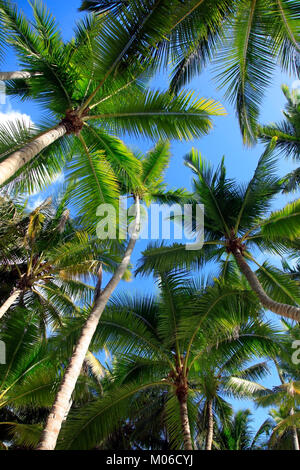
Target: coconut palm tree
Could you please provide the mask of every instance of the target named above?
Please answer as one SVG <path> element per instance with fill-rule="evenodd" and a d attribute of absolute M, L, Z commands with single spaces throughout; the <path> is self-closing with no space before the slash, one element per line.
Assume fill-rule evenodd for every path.
<path fill-rule="evenodd" d="M 114 431 L 122 420 L 134 419 L 141 409 L 141 402 L 145 407 L 145 392 L 158 391 L 166 397 L 165 418 L 170 443 L 173 448 L 192 449 L 198 401 L 205 392 L 201 378 L 208 369 L 207 362 L 215 364 L 222 359 L 227 368 L 227 377 L 223 376 L 223 389 L 238 391 L 238 385 L 232 380 L 235 376 L 241 390 L 250 372 L 243 371 L 245 362 L 259 356 L 276 352 L 276 332 L 270 325 L 262 321 L 258 312 L 258 303 L 252 292 L 238 283 L 229 287 L 218 283 L 214 285 L 197 285 L 187 279 L 186 273 L 160 273 L 159 284 L 160 292 L 158 297 L 139 296 L 135 297 L 125 294 L 120 294 L 111 300 L 103 314 L 92 343 L 93 347 L 105 343 L 115 358 L 113 371 L 114 383 L 111 389 L 106 391 L 101 398 L 71 413 L 63 429 L 58 448 L 71 449 L 89 449 L 94 447 Z M 257 368 L 255 373 L 260 374 L 262 369 Z M 243 372 L 246 378 L 243 383 Z M 152 406 L 149 399 L 148 406 Z"/>
<path fill-rule="evenodd" d="M 262 142 L 270 143 L 273 138 L 276 138 L 276 149 L 286 157 L 290 157 L 295 160 L 299 159 L 300 149 L 300 90 L 297 88 L 290 90 L 287 85 L 282 85 L 282 90 L 287 100 L 287 104 L 283 113 L 285 119 L 278 123 L 263 126 L 259 127 L 258 132 L 259 137 Z M 298 168 L 286 176 L 285 186 L 284 188 L 285 192 L 295 190 L 298 186 L 300 179 L 300 169 Z"/>
<path fill-rule="evenodd" d="M 263 448 L 264 446 L 263 437 L 270 427 L 270 420 L 265 421 L 256 434 L 254 431 L 252 425 L 253 417 L 249 409 L 245 410 L 240 410 L 233 414 L 230 419 L 223 423 L 221 425 L 217 431 L 216 444 L 216 448 L 220 450 L 233 450 L 237 451 L 248 450 L 257 450 L 261 449 L 261 442 Z"/>
<path fill-rule="evenodd" d="M 139 165 L 130 151 L 115 137 L 115 133 L 147 136 L 151 138 L 167 138 L 190 139 L 207 133 L 211 127 L 210 115 L 225 114 L 223 109 L 216 101 L 197 98 L 190 92 L 183 91 L 177 98 L 166 92 L 151 91 L 144 85 L 148 78 L 145 74 L 145 67 L 150 63 L 141 59 L 147 55 L 148 48 L 161 33 L 162 27 L 154 12 L 147 14 L 141 23 L 137 17 L 138 3 L 135 10 L 122 21 L 88 16 L 77 25 L 74 38 L 66 43 L 62 40 L 61 32 L 53 17 L 41 2 L 32 3 L 34 21 L 30 22 L 9 0 L 0 0 L 0 20 L 7 36 L 7 41 L 15 50 L 22 68 L 31 77 L 8 81 L 6 89 L 7 94 L 17 96 L 24 100 L 30 97 L 47 109 L 48 122 L 29 128 L 22 122 L 1 125 L 0 134 L 0 185 L 6 184 L 22 173 L 22 179 L 17 181 L 22 189 L 38 184 L 44 185 L 64 167 L 66 148 L 71 149 L 70 155 L 78 154 L 82 157 L 75 170 L 82 175 L 77 184 L 81 185 L 84 194 L 86 171 L 88 170 L 96 196 L 101 203 L 106 195 L 106 203 L 114 200 L 119 174 L 124 173 L 133 178 L 139 174 Z"/>
<path fill-rule="evenodd" d="M 95 238 L 84 232 L 76 222 L 70 219 L 70 213 L 66 206 L 68 191 L 61 197 L 56 209 L 50 197 L 31 212 L 23 208 L 14 208 L 17 213 L 18 221 L 15 214 L 11 219 L 9 224 L 1 230 L 1 243 L 0 288 L 1 296 L 0 319 L 7 313 L 10 308 L 19 304 L 26 306 L 34 302 L 44 334 L 47 326 L 58 327 L 63 320 L 62 314 L 66 316 L 74 315 L 78 309 L 79 302 L 83 305 L 91 302 L 94 288 L 84 282 L 85 278 L 97 276 L 100 261 L 104 268 L 110 271 L 114 270 L 121 258 L 121 254 L 116 253 L 107 243 Z M 5 208 L 12 202 L 8 201 L 4 204 Z"/>
<path fill-rule="evenodd" d="M 88 349 L 104 309 L 111 296 L 126 272 L 130 262 L 131 256 L 139 236 L 141 225 L 141 214 L 140 201 L 145 200 L 146 204 L 153 200 L 164 198 L 168 202 L 184 197 L 186 193 L 179 191 L 165 191 L 162 180 L 170 159 L 169 143 L 165 142 L 158 142 L 158 144 L 144 156 L 138 159 L 142 168 L 141 173 L 139 187 L 136 186 L 136 179 L 130 180 L 123 178 L 121 189 L 123 194 L 133 198 L 134 206 L 134 211 L 133 220 L 130 225 L 130 232 L 126 249 L 121 262 L 116 269 L 113 275 L 106 286 L 95 298 L 93 306 L 87 317 L 70 359 L 68 367 L 63 377 L 60 388 L 54 402 L 51 412 L 49 416 L 38 447 L 39 450 L 52 450 L 55 448 L 60 429 L 64 418 L 68 411 L 69 402 Z"/>
<path fill-rule="evenodd" d="M 270 213 L 271 203 L 282 188 L 281 180 L 276 176 L 275 167 L 276 161 L 272 155 L 274 145 L 273 141 L 261 157 L 253 176 L 246 187 L 227 177 L 224 158 L 215 172 L 195 148 L 185 159 L 186 165 L 191 168 L 195 176 L 193 180 L 194 194 L 194 205 L 205 204 L 205 238 L 203 247 L 187 250 L 184 244 L 176 244 L 171 247 L 156 243 L 149 246 L 140 262 L 137 272 L 145 273 L 153 270 L 167 269 L 171 266 L 190 266 L 197 268 L 207 261 L 225 261 L 225 271 L 230 259 L 234 259 L 264 307 L 279 315 L 298 321 L 300 320 L 299 295 L 299 284 L 289 276 L 267 263 L 259 263 L 257 257 L 259 249 L 264 255 L 266 251 L 282 255 L 296 250 L 300 231 L 300 199 L 288 204 L 283 208 Z M 201 229 L 196 218 L 194 225 L 196 231 Z M 258 267 L 257 273 L 251 269 L 250 262 Z"/>
<path fill-rule="evenodd" d="M 217 416 L 225 426 L 228 421 L 228 411 L 230 407 L 229 403 L 224 400 L 224 397 L 246 398 L 253 399 L 256 392 L 262 390 L 262 386 L 256 381 L 268 373 L 268 368 L 266 363 L 260 363 L 247 367 L 248 356 L 241 353 L 237 356 L 235 352 L 234 355 L 225 358 L 219 357 L 214 361 L 209 359 L 209 355 L 203 355 L 201 362 L 198 366 L 199 371 L 198 374 L 197 386 L 201 392 L 200 404 L 201 408 L 202 430 L 202 434 L 205 434 L 205 450 L 212 450 L 214 441 L 214 434 L 217 432 L 216 425 L 218 421 Z"/>
<path fill-rule="evenodd" d="M 287 0 L 247 0 L 237 1 L 191 0 L 187 1 L 175 0 L 171 2 L 144 0 L 140 15 L 141 20 L 146 12 L 154 12 L 166 20 L 164 40 L 159 43 L 153 52 L 156 60 L 170 57 L 172 63 L 171 82 L 171 90 L 177 91 L 199 73 L 213 60 L 217 60 L 216 76 L 221 87 L 225 89 L 225 96 L 233 103 L 237 113 L 244 140 L 248 142 L 255 140 L 257 120 L 259 115 L 259 110 L 266 87 L 271 83 L 275 65 L 279 64 L 282 70 L 299 75 L 299 30 L 298 26 L 299 10 L 299 2 Z M 81 9 L 103 13 L 107 16 L 120 18 L 124 12 L 128 13 L 133 9 L 136 2 L 132 0 L 83 0 Z M 164 11 L 166 3 L 169 9 L 166 17 Z"/>
<path fill-rule="evenodd" d="M 298 446 L 299 444 L 299 427 L 297 427 L 299 421 L 300 420 L 296 421 L 296 425 L 291 422 L 292 421 L 288 422 L 290 418 L 290 410 L 284 405 L 279 405 L 277 404 L 276 408 L 272 408 L 269 412 L 269 416 L 268 420 L 270 424 L 269 438 L 267 442 L 267 448 L 273 450 L 299 450 Z M 299 413 L 299 408 L 294 411 Z"/>

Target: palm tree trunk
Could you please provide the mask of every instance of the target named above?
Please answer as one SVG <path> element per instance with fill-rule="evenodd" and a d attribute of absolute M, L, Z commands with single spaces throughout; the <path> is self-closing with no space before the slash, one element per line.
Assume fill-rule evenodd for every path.
<path fill-rule="evenodd" d="M 267 295 L 259 281 L 256 275 L 251 269 L 246 261 L 244 257 L 238 249 L 233 254 L 241 271 L 245 276 L 254 292 L 256 293 L 259 299 L 263 306 L 275 313 L 284 317 L 295 320 L 299 322 L 300 320 L 300 308 L 286 304 L 280 303 L 273 300 Z"/>
<path fill-rule="evenodd" d="M 298 435 L 296 426 L 293 426 L 292 433 L 293 431 L 293 442 L 294 450 L 298 450 L 298 451 L 300 450 L 299 443 Z"/>
<path fill-rule="evenodd" d="M 188 413 L 187 400 L 187 395 L 183 396 L 178 396 L 178 397 L 180 408 L 180 413 L 181 423 L 183 435 L 184 446 L 184 450 L 193 450 L 191 435 L 189 421 Z"/>
<path fill-rule="evenodd" d="M 140 213 L 139 198 L 136 196 L 136 214 L 135 225 L 130 239 L 122 261 L 114 274 L 100 296 L 96 298 L 95 304 L 84 326 L 69 363 L 63 378 L 52 408 L 43 431 L 38 445 L 37 450 L 54 450 L 56 444 L 63 420 L 65 419 L 71 398 L 91 341 L 105 307 L 109 299 L 121 280 L 129 264 L 131 256 L 139 234 L 140 228 Z"/>
<path fill-rule="evenodd" d="M 214 423 L 213 410 L 213 404 L 212 400 L 208 400 L 207 405 L 207 430 L 206 441 L 205 450 L 212 450 L 213 434 Z"/>
<path fill-rule="evenodd" d="M 66 134 L 67 130 L 64 124 L 59 124 L 58 126 L 45 132 L 31 141 L 22 148 L 14 152 L 7 158 L 0 163 L 0 186 L 6 182 L 15 175 L 18 170 L 19 170 L 30 161 L 43 150 L 53 143 Z"/>
<path fill-rule="evenodd" d="M 20 295 L 22 291 L 19 289 L 15 289 L 8 299 L 6 300 L 0 308 L 0 319 L 4 316 L 9 309 L 18 298 Z"/>
<path fill-rule="evenodd" d="M 42 74 L 38 73 L 33 73 L 25 71 L 14 71 L 12 72 L 0 72 L 0 80 L 3 81 L 21 79 L 28 79 L 32 77 L 33 76 L 38 76 Z"/>
<path fill-rule="evenodd" d="M 292 434 L 293 444 L 294 450 L 300 450 L 299 443 L 298 435 L 297 431 L 297 427 L 295 426 L 296 425 L 292 426 Z M 291 416 L 294 415 L 294 409 L 292 408 L 289 413 Z"/>

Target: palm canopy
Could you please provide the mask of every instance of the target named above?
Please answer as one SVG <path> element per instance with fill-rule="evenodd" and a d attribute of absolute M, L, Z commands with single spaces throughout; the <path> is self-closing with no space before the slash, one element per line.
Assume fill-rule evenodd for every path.
<path fill-rule="evenodd" d="M 279 210 L 271 212 L 271 204 L 282 188 L 281 180 L 276 175 L 276 161 L 273 155 L 274 144 L 273 140 L 261 157 L 251 180 L 247 185 L 240 185 L 235 180 L 227 178 L 224 158 L 215 172 L 195 148 L 185 159 L 186 164 L 194 173 L 193 185 L 194 191 L 193 205 L 203 204 L 205 209 L 205 241 L 202 249 L 186 250 L 186 245 L 176 244 L 171 247 L 160 244 L 151 244 L 140 261 L 137 272 L 144 273 L 166 269 L 176 266 L 188 266 L 196 269 L 209 261 L 221 262 L 221 273 L 226 273 L 230 259 L 234 258 L 253 289 L 257 294 L 264 306 L 281 315 L 285 315 L 290 318 L 299 319 L 299 288 L 298 283 L 266 262 L 260 265 L 256 259 L 257 249 L 264 253 L 268 251 L 274 254 L 284 255 L 296 248 L 300 230 L 300 222 L 299 199 Z M 255 264 L 258 268 L 256 275 L 251 271 L 246 259 Z M 199 229 L 195 218 L 194 228 Z M 284 302 L 291 305 L 278 304 L 275 302 Z M 273 302 L 266 294 L 273 296 Z"/>
<path fill-rule="evenodd" d="M 172 61 L 171 90 L 177 91 L 203 70 L 210 61 L 216 62 L 216 77 L 221 87 L 225 89 L 225 95 L 234 105 L 239 118 L 241 130 L 245 141 L 252 142 L 255 138 L 259 110 L 265 90 L 271 80 L 276 63 L 285 71 L 295 74 L 299 74 L 299 2 L 287 0 L 250 0 L 236 1 L 192 0 L 185 2 L 178 0 L 171 2 L 146 0 L 142 2 L 146 11 L 153 12 L 162 18 L 166 4 L 168 4 L 167 20 L 165 26 L 165 36 L 158 44 L 158 48 L 153 50 L 153 56 L 157 59 L 165 60 L 168 56 Z M 83 0 L 81 9 L 107 14 L 118 18 L 134 9 L 134 1 L 109 1 Z M 145 14 L 143 10 L 140 14 L 140 19 Z"/>
<path fill-rule="evenodd" d="M 264 367 L 245 369 L 245 364 L 253 358 L 276 354 L 278 334 L 270 324 L 263 322 L 259 314 L 259 308 L 255 295 L 236 278 L 230 287 L 218 284 L 212 285 L 198 285 L 188 280 L 185 273 L 168 273 L 160 273 L 159 286 L 160 292 L 158 297 L 135 297 L 125 294 L 121 294 L 113 298 L 104 312 L 92 342 L 92 348 L 106 344 L 115 358 L 113 372 L 114 382 L 112 388 L 105 393 L 102 398 L 71 414 L 62 432 L 60 448 L 91 448 L 99 443 L 117 427 L 121 419 L 134 416 L 138 413 L 140 401 L 145 399 L 145 391 L 158 389 L 167 396 L 166 411 L 167 427 L 172 447 L 181 448 L 183 439 L 180 422 L 180 401 L 187 395 L 190 425 L 193 434 L 197 412 L 197 401 L 205 392 L 201 378 L 212 369 L 224 366 L 220 389 L 236 394 L 243 394 L 246 389 L 245 384 L 258 377 L 264 372 Z M 235 375 L 240 387 L 235 384 L 231 385 L 230 381 Z"/>
<path fill-rule="evenodd" d="M 282 85 L 282 90 L 287 100 L 287 103 L 283 112 L 285 119 L 278 123 L 268 125 L 260 126 L 258 130 L 258 134 L 261 141 L 268 143 L 275 137 L 276 139 L 276 148 L 280 153 L 286 157 L 291 157 L 295 160 L 299 159 L 300 149 L 300 92 L 297 88 L 290 90 L 287 85 Z M 287 191 L 295 190 L 299 184 L 300 176 L 300 170 L 298 168 L 286 176 L 284 190 Z"/>
<path fill-rule="evenodd" d="M 9 217 L 9 222 L 2 227 L 0 248 L 1 252 L 0 281 L 1 303 L 15 290 L 19 291 L 19 296 L 13 304 L 12 308 L 19 304 L 36 309 L 41 325 L 45 333 L 46 326 L 56 327 L 60 325 L 64 316 L 71 316 L 79 312 L 79 307 L 91 302 L 94 288 L 85 282 L 93 279 L 97 274 L 100 261 L 105 270 L 113 271 L 117 265 L 122 253 L 122 246 L 110 246 L 108 242 L 101 241 L 84 232 L 76 222 L 70 219 L 69 211 L 66 206 L 68 191 L 61 197 L 57 207 L 52 203 L 51 198 L 45 201 L 30 213 L 25 207 L 19 208 L 12 201 L 4 200 L 2 205 L 6 207 L 13 206 L 13 217 Z"/>
<path fill-rule="evenodd" d="M 63 41 L 60 30 L 55 20 L 40 1 L 32 4 L 34 19 L 30 24 L 21 12 L 8 1 L 2 0 L 0 4 L 1 20 L 10 44 L 15 50 L 22 68 L 30 74 L 29 79 L 12 80 L 7 83 L 7 93 L 22 99 L 32 98 L 46 109 L 50 119 L 31 129 L 26 128 L 24 122 L 3 125 L 0 134 L 0 147 L 1 161 L 10 165 L 18 159 L 14 172 L 10 168 L 3 183 L 13 180 L 22 172 L 24 177 L 16 182 L 22 190 L 31 190 L 33 185 L 43 186 L 66 165 L 66 156 L 79 155 L 74 170 L 84 193 L 86 174 L 94 177 L 93 187 L 99 199 L 111 202 L 117 194 L 119 174 L 125 175 L 137 182 L 140 171 L 139 165 L 133 155 L 114 134 L 144 135 L 153 139 L 160 138 L 191 139 L 207 133 L 211 127 L 211 116 L 225 113 L 219 103 L 201 98 L 185 90 L 177 98 L 166 92 L 151 91 L 145 86 L 148 78 L 140 58 L 146 54 L 153 37 L 157 35 L 161 27 L 149 13 L 141 24 L 137 23 L 137 15 L 133 13 L 124 21 L 88 16 L 76 25 L 74 37 L 67 44 Z M 25 147 L 30 150 L 27 163 L 19 162 L 18 149 Z M 36 141 L 44 143 L 35 150 L 31 146 Z M 51 136 L 45 145 L 44 135 Z"/>

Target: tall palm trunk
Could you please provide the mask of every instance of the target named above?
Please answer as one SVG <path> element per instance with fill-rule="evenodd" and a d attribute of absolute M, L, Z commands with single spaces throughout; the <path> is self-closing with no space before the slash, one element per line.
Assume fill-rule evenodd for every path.
<path fill-rule="evenodd" d="M 294 450 L 298 450 L 298 451 L 300 450 L 299 443 L 298 435 L 296 426 L 293 426 L 292 433 L 293 431 L 293 442 Z"/>
<path fill-rule="evenodd" d="M 32 77 L 33 76 L 38 76 L 42 74 L 38 73 L 33 73 L 25 71 L 15 71 L 11 72 L 0 72 L 0 80 L 3 81 L 9 80 L 24 79 L 28 79 Z"/>
<path fill-rule="evenodd" d="M 14 152 L 7 158 L 0 163 L 0 186 L 3 184 L 16 174 L 16 172 L 33 159 L 37 155 L 43 150 L 53 143 L 66 134 L 67 130 L 64 124 L 60 124 L 54 128 L 47 131 L 37 137 L 27 144 L 21 149 Z"/>
<path fill-rule="evenodd" d="M 298 435 L 297 431 L 297 427 L 295 426 L 296 425 L 292 426 L 292 434 L 293 444 L 294 450 L 300 450 L 299 443 Z M 291 416 L 294 415 L 294 411 L 293 407 L 290 411 L 290 414 Z"/>
<path fill-rule="evenodd" d="M 259 281 L 256 275 L 251 269 L 248 264 L 239 250 L 236 250 L 233 254 L 241 271 L 245 276 L 254 292 L 256 293 L 262 305 L 273 312 L 277 314 L 293 320 L 300 321 L 300 308 L 286 304 L 280 303 L 273 300 L 267 295 Z"/>
<path fill-rule="evenodd" d="M 129 264 L 132 253 L 137 240 L 140 228 L 140 213 L 139 198 L 136 196 L 136 212 L 135 225 L 122 261 L 114 274 L 100 296 L 96 298 L 94 306 L 84 326 L 69 363 L 63 378 L 52 408 L 43 431 L 38 445 L 37 450 L 54 450 L 56 444 L 63 420 L 65 419 L 72 395 L 90 344 L 104 309 L 109 299 L 121 280 Z"/>
<path fill-rule="evenodd" d="M 183 435 L 184 446 L 184 450 L 193 450 L 191 435 L 190 428 L 188 413 L 187 400 L 187 394 L 179 394 L 178 399 L 180 407 L 180 412 L 181 424 Z"/>
<path fill-rule="evenodd" d="M 20 295 L 22 291 L 18 289 L 15 289 L 8 299 L 6 300 L 0 308 L 0 320 L 18 298 Z"/>
<path fill-rule="evenodd" d="M 207 428 L 206 441 L 205 450 L 212 450 L 213 434 L 214 423 L 213 410 L 213 404 L 212 400 L 208 400 L 207 405 Z"/>

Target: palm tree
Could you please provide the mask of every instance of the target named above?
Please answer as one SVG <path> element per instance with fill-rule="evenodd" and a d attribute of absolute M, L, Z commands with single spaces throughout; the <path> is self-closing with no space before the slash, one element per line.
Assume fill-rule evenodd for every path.
<path fill-rule="evenodd" d="M 151 92 L 145 85 L 147 78 L 145 68 L 149 61 L 141 64 L 142 57 L 147 56 L 148 48 L 161 33 L 161 24 L 155 21 L 155 13 L 150 11 L 140 23 L 135 11 L 123 21 L 88 16 L 77 25 L 74 38 L 65 44 L 55 20 L 40 1 L 32 4 L 34 19 L 33 24 L 8 0 L 0 0 L 0 21 L 8 37 L 7 41 L 15 50 L 21 64 L 30 77 L 9 81 L 6 90 L 8 94 L 18 96 L 22 99 L 32 98 L 46 109 L 50 119 L 41 126 L 35 125 L 33 129 L 28 129 L 23 122 L 2 126 L 0 134 L 0 185 L 6 184 L 22 173 L 21 187 L 48 183 L 65 164 L 66 145 L 72 154 L 81 155 L 76 170 L 80 175 L 81 193 L 85 191 L 87 170 L 98 200 L 108 202 L 115 198 L 119 173 L 127 174 L 132 179 L 139 174 L 140 167 L 132 154 L 113 134 L 126 132 L 130 135 L 143 135 L 152 138 L 167 138 L 190 139 L 207 133 L 211 127 L 210 116 L 224 114 L 223 108 L 212 100 L 199 99 L 190 92 L 183 91 L 177 98 L 166 92 Z"/>
<path fill-rule="evenodd" d="M 177 91 L 199 73 L 213 60 L 217 59 L 216 75 L 221 87 L 225 89 L 225 95 L 235 106 L 244 140 L 248 142 L 255 140 L 259 109 L 266 87 L 271 83 L 275 65 L 279 64 L 282 70 L 299 75 L 299 30 L 298 26 L 299 6 L 298 1 L 282 0 L 253 0 L 231 1 L 207 0 L 171 1 L 162 1 L 144 0 L 140 9 L 140 20 L 148 12 L 153 12 L 165 20 L 165 36 L 153 51 L 154 60 L 166 63 L 166 56 L 170 58 L 172 63 L 171 82 L 171 90 Z M 123 13 L 132 11 L 136 2 L 132 0 L 83 0 L 81 9 L 103 13 L 107 16 L 121 18 Z M 166 4 L 168 5 L 168 14 L 164 11 Z"/>
<path fill-rule="evenodd" d="M 106 270 L 114 270 L 121 258 L 108 244 L 91 236 L 80 228 L 76 222 L 71 220 L 69 211 L 66 206 L 67 191 L 55 209 L 50 198 L 45 201 L 30 213 L 23 208 L 15 209 L 18 219 L 15 214 L 8 226 L 2 229 L 1 234 L 0 251 L 2 261 L 0 267 L 0 290 L 2 301 L 0 309 L 0 319 L 13 306 L 22 303 L 25 307 L 34 302 L 44 333 L 49 322 L 55 327 L 59 326 L 63 320 L 60 315 L 67 316 L 73 315 L 79 310 L 75 303 L 91 303 L 93 288 L 84 282 L 84 278 L 96 276 L 100 261 Z M 12 203 L 8 201 L 4 207 Z"/>
<path fill-rule="evenodd" d="M 286 157 L 291 157 L 295 160 L 299 159 L 300 149 L 300 90 L 298 89 L 289 90 L 288 85 L 282 85 L 282 90 L 287 100 L 286 108 L 283 112 L 285 119 L 281 122 L 274 124 L 259 127 L 258 132 L 259 137 L 262 142 L 270 143 L 273 138 L 276 138 L 276 148 Z M 298 168 L 286 176 L 285 186 L 284 190 L 287 192 L 296 189 L 300 180 L 300 169 Z"/>
<path fill-rule="evenodd" d="M 195 176 L 193 181 L 194 193 L 193 205 L 204 204 L 205 210 L 205 241 L 202 249 L 186 250 L 186 245 L 176 244 L 171 247 L 163 245 L 153 244 L 145 251 L 137 272 L 145 273 L 153 270 L 168 269 L 172 266 L 191 266 L 197 268 L 207 261 L 225 261 L 225 272 L 230 258 L 234 259 L 264 307 L 279 315 L 298 321 L 300 320 L 300 307 L 299 286 L 297 282 L 268 263 L 259 264 L 254 250 L 260 249 L 265 255 L 266 250 L 281 255 L 288 253 L 297 248 L 297 241 L 300 231 L 300 199 L 288 204 L 284 207 L 267 215 L 274 197 L 281 191 L 282 185 L 275 172 L 275 160 L 272 154 L 274 144 L 273 141 L 260 158 L 253 177 L 247 186 L 242 186 L 226 176 L 224 158 L 215 172 L 195 149 L 185 158 L 186 165 L 191 168 Z M 248 262 L 254 263 L 259 269 L 254 273 Z"/>
<path fill-rule="evenodd" d="M 114 383 L 111 389 L 105 392 L 101 398 L 71 413 L 62 432 L 58 448 L 71 449 L 91 449 L 113 432 L 123 420 L 133 419 L 145 404 L 145 393 L 148 389 L 150 394 L 156 390 L 166 397 L 165 411 L 167 431 L 172 448 L 193 449 L 193 437 L 199 399 L 205 394 L 201 377 L 209 369 L 207 362 L 213 367 L 221 359 L 226 366 L 228 373 L 227 377 L 223 376 L 223 389 L 232 390 L 234 394 L 240 390 L 233 380 L 235 376 L 241 391 L 244 372 L 246 384 L 247 373 L 243 367 L 245 362 L 259 356 L 276 353 L 276 333 L 270 325 L 262 321 L 258 313 L 258 303 L 252 292 L 241 286 L 240 282 L 229 287 L 218 283 L 214 285 L 197 285 L 187 279 L 186 273 L 170 273 L 160 273 L 159 284 L 160 292 L 158 298 L 120 294 L 111 300 L 102 316 L 93 340 L 92 346 L 106 344 L 115 358 L 113 371 Z M 147 406 L 153 406 L 150 399 Z"/>
<path fill-rule="evenodd" d="M 104 309 L 114 291 L 123 277 L 129 265 L 132 253 L 140 233 L 141 223 L 141 218 L 140 201 L 144 200 L 149 203 L 151 200 L 165 197 L 168 203 L 184 196 L 184 193 L 176 191 L 165 191 L 162 181 L 164 173 L 167 167 L 171 156 L 168 142 L 160 142 L 139 161 L 142 168 L 139 187 L 136 186 L 136 180 L 127 180 L 123 179 L 121 188 L 124 195 L 129 195 L 133 198 L 135 214 L 128 243 L 123 257 L 121 261 L 107 285 L 95 298 L 94 304 L 85 322 L 70 359 L 69 365 L 63 377 L 60 388 L 56 397 L 40 441 L 38 448 L 40 450 L 54 450 L 62 423 L 67 413 L 70 399 L 88 349 Z"/>

